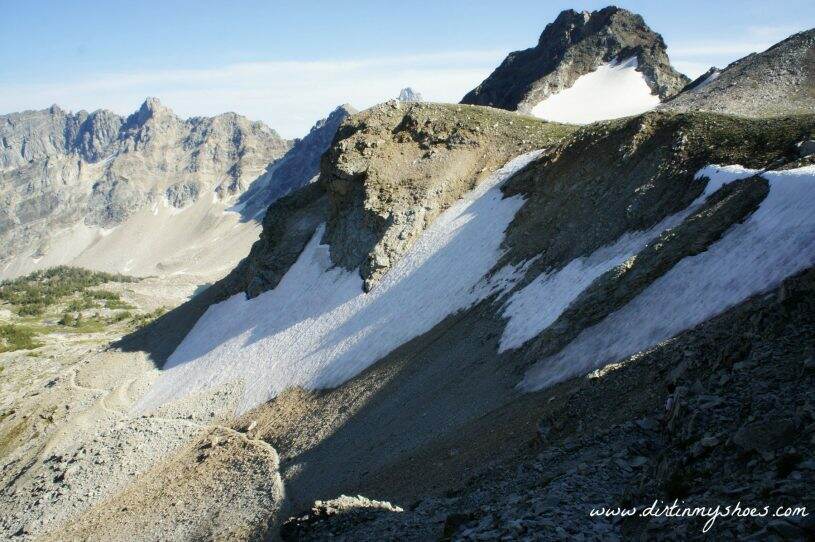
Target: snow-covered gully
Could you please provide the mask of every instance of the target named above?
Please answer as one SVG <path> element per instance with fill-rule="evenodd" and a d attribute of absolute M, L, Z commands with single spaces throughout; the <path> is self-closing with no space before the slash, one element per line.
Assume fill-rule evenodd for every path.
<path fill-rule="evenodd" d="M 277 288 L 249 301 L 241 293 L 209 309 L 166 363 L 166 371 L 136 408 L 143 411 L 198 390 L 215 387 L 234 381 L 244 381 L 244 396 L 238 410 L 245 411 L 292 386 L 314 389 L 337 386 L 353 377 L 405 342 L 431 329 L 449 315 L 469 307 L 492 293 L 510 291 L 526 268 L 508 266 L 489 279 L 485 278 L 500 257 L 504 231 L 524 201 L 519 197 L 503 198 L 499 185 L 539 154 L 531 153 L 515 159 L 453 207 L 443 213 L 373 291 L 365 295 L 359 273 L 331 267 L 327 246 L 321 245 L 321 227 Z M 815 263 L 815 217 L 809 211 L 815 203 L 815 166 L 786 171 L 760 172 L 770 183 L 769 195 L 745 222 L 734 226 L 705 252 L 683 260 L 626 305 L 578 335 L 565 349 L 531 367 L 520 385 L 524 390 L 538 389 L 649 348 L 721 312 L 756 293 L 771 288 L 789 276 Z M 501 350 L 516 349 L 551 325 L 578 295 L 603 273 L 624 263 L 664 231 L 679 224 L 724 184 L 760 173 L 737 166 L 706 166 L 696 177 L 707 184 L 703 194 L 686 209 L 667 218 L 649 230 L 630 233 L 587 257 L 575 259 L 560 270 L 543 274 L 508 297 L 502 310 L 508 322 L 500 343 Z"/>

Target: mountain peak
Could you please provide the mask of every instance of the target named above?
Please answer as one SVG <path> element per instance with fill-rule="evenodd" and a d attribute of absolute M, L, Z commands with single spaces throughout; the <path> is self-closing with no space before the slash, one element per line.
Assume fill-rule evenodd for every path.
<path fill-rule="evenodd" d="M 141 107 L 142 110 L 155 111 L 166 109 L 166 108 L 157 97 L 147 97 L 143 103 Z"/>
<path fill-rule="evenodd" d="M 462 103 L 491 106 L 528 113 L 546 98 L 571 87 L 579 78 L 615 61 L 620 62 L 636 57 L 635 69 L 643 76 L 651 94 L 664 99 L 677 93 L 689 82 L 688 78 L 674 70 L 670 65 L 663 38 L 648 27 L 640 15 L 615 6 L 610 6 L 600 10 L 579 12 L 570 9 L 562 11 L 553 22 L 546 25 L 535 47 L 510 53 L 502 64 L 482 83 L 463 98 Z"/>
<path fill-rule="evenodd" d="M 403 102 L 420 102 L 424 101 L 423 97 L 421 93 L 417 92 L 411 87 L 404 87 L 400 92 L 398 96 L 397 100 Z"/>
<path fill-rule="evenodd" d="M 331 119 L 338 117 L 341 119 L 343 119 L 348 116 L 358 113 L 358 110 L 349 103 L 345 103 L 335 108 L 332 112 L 331 112 L 326 120 Z"/>
<path fill-rule="evenodd" d="M 132 115 L 130 120 L 134 120 L 139 125 L 143 124 L 152 118 L 155 118 L 169 116 L 174 116 L 173 112 L 169 108 L 162 104 L 158 98 L 152 97 L 147 97 L 140 107 L 138 111 Z"/>

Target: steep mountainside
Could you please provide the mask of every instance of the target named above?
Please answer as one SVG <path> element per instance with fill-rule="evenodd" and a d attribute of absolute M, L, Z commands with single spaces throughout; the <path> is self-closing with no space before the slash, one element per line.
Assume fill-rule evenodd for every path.
<path fill-rule="evenodd" d="M 115 540 L 177 528 L 191 537 L 235 536 L 253 539 L 277 536 L 323 539 L 333 532 L 357 539 L 498 538 L 542 530 L 555 538 L 604 532 L 604 537 L 649 536 L 665 524 L 586 519 L 590 506 L 681 498 L 702 506 L 764 498 L 769 505 L 810 505 L 813 410 L 811 402 L 813 222 L 815 159 L 800 142 L 813 139 L 815 115 L 755 120 L 704 113 L 658 112 L 578 129 L 481 107 L 387 104 L 345 119 L 321 166 L 321 179 L 278 200 L 268 211 L 261 240 L 237 273 L 120 343 L 122 351 L 99 351 L 66 375 L 46 375 L 25 409 L 3 411 L 0 445 L 8 449 L 0 476 L 10 491 L 0 494 L 2 533 L 84 539 L 100 532 Z M 372 212 L 388 198 L 396 209 L 433 209 L 390 255 L 388 266 L 366 292 L 364 263 L 350 270 L 332 262 L 334 246 L 358 247 L 356 240 L 328 236 L 330 220 Z M 720 522 L 723 537 L 781 532 L 805 534 L 810 525 L 781 520 Z M 75 391 L 102 398 L 65 408 L 58 398 Z M 386 219 L 384 229 L 372 228 L 376 246 L 402 227 Z M 161 371 L 147 370 L 144 355 L 134 349 L 169 358 Z M 692 521 L 676 526 L 692 537 L 702 537 Z M 341 177 L 337 171 L 363 171 L 360 177 Z M 451 171 L 451 156 L 466 166 Z"/>
<path fill-rule="evenodd" d="M 203 274 L 214 266 L 216 273 L 233 264 L 238 254 L 227 248 L 220 257 L 214 254 L 218 236 L 234 227 L 238 217 L 224 212 L 235 200 L 269 165 L 287 151 L 291 144 L 264 125 L 230 113 L 211 118 L 180 119 L 156 99 L 150 98 L 132 115 L 125 119 L 106 111 L 66 113 L 55 106 L 48 110 L 17 113 L 0 117 L 0 140 L 2 144 L 0 182 L 3 204 L 0 222 L 0 276 L 14 276 L 34 269 L 66 263 L 107 270 L 147 274 L 181 271 L 197 262 Z M 248 246 L 257 230 L 251 224 L 234 232 L 236 245 Z"/>
<path fill-rule="evenodd" d="M 299 144 L 307 159 L 274 162 L 244 198 L 228 197 L 234 224 L 251 223 L 253 201 L 269 202 L 259 238 L 232 272 L 175 309 L 110 345 L 67 336 L 40 350 L 0 355 L 0 537 L 32 540 L 161 538 L 275 540 L 805 540 L 815 538 L 815 463 L 815 141 L 815 113 L 752 117 L 700 111 L 657 110 L 580 127 L 546 121 L 498 107 L 391 101 L 352 115 L 340 109 Z M 581 93 L 599 78 L 625 78 L 664 49 L 634 15 L 609 7 L 592 15 L 566 15 L 567 39 L 583 24 L 641 36 L 651 58 L 602 58 L 571 87 Z M 672 505 L 693 515 L 611 517 L 591 510 Z M 77 137 L 65 132 L 16 152 L 44 157 Z M 296 177 L 282 197 L 269 182 L 286 163 Z M 686 86 L 684 93 L 702 92 L 722 80 L 729 68 Z M 761 515 L 711 515 L 737 505 L 769 509 Z M 107 148 L 111 131 L 100 129 L 81 152 Z M 183 216 L 212 198 L 199 198 L 167 215 Z M 324 143 L 318 177 L 311 182 L 307 171 Z M 112 239 L 142 211 L 136 211 L 104 238 Z M 331 141 L 322 127 L 338 124 Z M 236 244 L 234 231 L 217 246 Z M 803 506 L 809 515 L 782 513 Z M 185 203 L 187 190 L 172 193 Z"/>
<path fill-rule="evenodd" d="M 404 253 L 440 213 L 514 154 L 552 144 L 574 129 L 483 108 L 392 101 L 350 117 L 339 129 L 336 140 L 324 157 L 319 182 L 279 201 L 269 209 L 264 220 L 264 231 L 248 257 L 229 278 L 231 292 L 246 291 L 252 296 L 274 287 L 322 222 L 326 224 L 324 239 L 329 246 L 332 262 L 347 269 L 357 269 L 369 290 L 395 261 Z"/>
<path fill-rule="evenodd" d="M 761 53 L 752 54 L 733 63 L 722 70 L 711 70 L 666 103 L 660 108 L 677 111 L 707 111 L 756 117 L 800 113 L 812 113 L 815 109 L 815 28 L 792 36 Z"/>
<path fill-rule="evenodd" d="M 718 115 L 654 112 L 635 118 L 596 124 L 569 135 L 565 127 L 500 115 L 491 109 L 418 105 L 404 112 L 387 105 L 347 119 L 324 160 L 319 181 L 278 201 L 267 213 L 264 235 L 237 273 L 211 290 L 209 304 L 241 291 L 207 310 L 169 357 L 161 376 L 137 407 L 139 414 L 166 407 L 185 395 L 225 393 L 241 417 L 234 427 L 272 445 L 280 455 L 287 510 L 307 509 L 314 499 L 351 492 L 403 506 L 422 498 L 425 504 L 409 515 L 390 516 L 392 508 L 361 499 L 320 504 L 312 516 L 286 526 L 287 536 L 322 536 L 323 507 L 348 508 L 323 527 L 332 531 L 362 525 L 351 537 L 438 537 L 444 530 L 489 534 L 514 518 L 512 501 L 487 503 L 493 487 L 519 485 L 522 499 L 536 499 L 535 472 L 562 472 L 578 437 L 591 449 L 620 454 L 609 479 L 587 477 L 563 479 L 556 491 L 566 501 L 600 497 L 621 503 L 637 469 L 658 472 L 653 490 L 660 499 L 670 497 L 677 473 L 691 467 L 706 483 L 686 482 L 693 497 L 706 503 L 711 482 L 722 491 L 751 475 L 746 471 L 715 479 L 693 460 L 732 461 L 741 448 L 726 435 L 686 426 L 682 438 L 701 439 L 700 451 L 727 442 L 710 454 L 675 456 L 662 468 L 660 451 L 676 455 L 686 448 L 669 448 L 672 436 L 649 433 L 648 450 L 626 451 L 642 439 L 634 419 L 651 428 L 666 399 L 704 401 L 706 388 L 727 395 L 726 379 L 707 354 L 716 341 L 681 343 L 658 355 L 657 365 L 641 361 L 642 356 L 735 307 L 746 326 L 756 297 L 815 264 L 813 205 L 814 157 L 800 158 L 799 142 L 813 138 L 815 116 L 752 120 Z M 404 246 L 393 252 L 376 282 L 365 283 L 365 258 L 351 270 L 332 264 L 336 243 L 361 246 L 351 235 L 372 221 L 331 237 L 329 224 L 355 208 L 374 211 L 377 201 L 422 202 L 429 195 L 449 203 Z M 452 192 L 443 155 L 463 151 L 442 138 L 435 147 L 410 126 L 446 126 L 453 116 L 459 133 L 477 134 L 480 142 L 501 141 L 511 125 L 515 137 L 536 132 L 538 145 L 557 134 L 564 141 L 516 158 L 466 192 Z M 799 363 L 812 330 L 802 323 L 795 342 L 784 325 L 763 331 L 775 357 Z M 383 183 L 390 164 L 419 166 L 412 149 L 423 142 L 441 155 L 436 168 L 393 187 Z M 573 534 L 589 528 L 584 504 L 567 507 L 535 500 L 536 517 L 562 523 Z M 160 352 L 139 339 L 159 337 L 188 311 L 203 314 L 193 301 L 122 345 Z M 363 171 L 361 200 L 331 192 L 339 170 Z M 708 376 L 687 395 L 663 375 L 682 374 L 684 363 L 698 368 L 693 374 Z M 530 459 L 528 474 L 511 474 L 534 440 L 551 433 L 540 457 Z M 787 389 L 794 397 L 761 414 L 769 419 L 790 416 L 806 385 Z M 803 491 L 804 477 L 773 484 L 781 502 Z M 634 381 L 598 368 L 617 363 L 632 367 Z M 374 236 L 376 247 L 399 222 L 392 220 Z M 576 430 L 574 411 L 603 412 L 596 421 L 586 414 Z M 751 355 L 725 351 L 726 367 Z M 480 473 L 487 477 L 458 494 L 463 482 Z M 778 458 L 789 447 L 810 444 L 778 440 Z M 447 508 L 438 502 L 451 492 L 462 496 Z M 481 507 L 498 506 L 507 517 L 485 514 Z M 572 397 L 598 397 L 603 409 Z M 740 524 L 732 528 L 755 533 L 761 525 Z M 618 523 L 603 523 L 610 533 L 623 534 Z M 646 391 L 628 396 L 626 381 Z M 490 470 L 495 461 L 508 463 L 508 471 Z M 805 304 L 796 306 L 795 318 L 806 318 Z M 745 373 L 738 386 L 756 385 Z"/>
<path fill-rule="evenodd" d="M 463 98 L 462 103 L 485 105 L 528 113 L 546 99 L 571 87 L 581 78 L 615 61 L 622 62 L 631 60 L 631 64 L 644 80 L 651 94 L 663 99 L 677 93 L 689 80 L 670 66 L 663 39 L 646 25 L 641 16 L 616 7 L 608 7 L 598 11 L 578 13 L 572 10 L 563 11 L 552 24 L 547 25 L 535 47 L 511 53 L 491 75 Z M 596 90 L 595 100 L 606 100 L 614 89 L 606 83 Z M 590 120 L 599 120 L 610 116 L 599 116 Z M 644 108 L 629 114 L 638 113 L 650 107 Z"/>

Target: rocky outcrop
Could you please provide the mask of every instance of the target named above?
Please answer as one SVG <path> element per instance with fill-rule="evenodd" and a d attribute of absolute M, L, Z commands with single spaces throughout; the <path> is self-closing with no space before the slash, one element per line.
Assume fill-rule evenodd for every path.
<path fill-rule="evenodd" d="M 376 283 L 440 213 L 508 159 L 529 150 L 551 146 L 573 131 L 570 127 L 517 116 L 489 108 L 391 101 L 347 118 L 341 125 L 331 146 L 324 155 L 318 180 L 278 200 L 269 207 L 263 222 L 263 232 L 248 256 L 224 281 L 224 291 L 231 294 L 243 291 L 252 297 L 275 287 L 321 223 L 328 223 L 323 243 L 329 244 L 333 262 L 350 270 L 359 268 L 367 289 L 373 288 Z"/>
<path fill-rule="evenodd" d="M 754 117 L 807 113 L 815 112 L 815 29 L 793 35 L 763 52 L 749 55 L 731 64 L 720 71 L 713 69 L 683 90 L 680 94 L 659 107 L 675 111 L 706 111 Z"/>
<path fill-rule="evenodd" d="M 184 209 L 206 194 L 225 205 L 230 203 L 258 178 L 269 165 L 288 151 L 290 144 L 265 125 L 231 113 L 209 118 L 199 117 L 182 120 L 155 98 L 148 98 L 138 111 L 125 119 L 108 111 L 68 113 L 55 106 L 47 110 L 16 113 L 0 117 L 0 198 L 4 203 L 0 218 L 0 263 L 13 274 L 30 270 L 38 265 L 32 260 L 52 252 L 51 238 L 58 233 L 80 238 L 62 242 L 61 256 L 53 255 L 48 262 L 52 265 L 68 263 L 94 240 L 84 229 L 102 228 L 109 229 L 125 223 L 136 213 L 161 206 Z M 106 266 L 112 270 L 122 270 L 123 262 Z"/>
<path fill-rule="evenodd" d="M 490 173 L 513 157 L 528 151 L 552 146 L 573 130 L 569 127 L 508 114 L 494 109 L 421 103 L 409 104 L 394 101 L 372 108 L 350 118 L 339 130 L 337 139 L 323 158 L 320 181 L 328 193 L 330 204 L 324 242 L 330 245 L 332 262 L 347 269 L 358 268 L 369 290 L 438 215 Z"/>
<path fill-rule="evenodd" d="M 243 291 L 251 298 L 275 287 L 298 257 L 316 230 L 327 219 L 329 202 L 323 186 L 317 183 L 313 183 L 275 201 L 266 212 L 260 237 L 253 245 L 248 256 L 222 281 L 222 288 L 226 293 L 223 297 Z"/>
<path fill-rule="evenodd" d="M 546 26 L 536 47 L 511 53 L 491 75 L 463 98 L 462 103 L 484 105 L 528 113 L 534 106 L 548 97 L 572 86 L 579 77 L 593 71 L 602 64 L 616 59 L 621 60 L 636 56 L 638 63 L 637 71 L 641 71 L 653 93 L 664 99 L 676 94 L 688 83 L 688 78 L 671 68 L 663 38 L 647 26 L 641 16 L 616 7 L 609 7 L 593 12 L 563 11 L 554 22 Z"/>
<path fill-rule="evenodd" d="M 286 522 L 281 529 L 281 536 L 283 540 L 300 540 L 324 534 L 324 529 L 330 524 L 332 529 L 341 531 L 368 523 L 381 514 L 402 513 L 403 509 L 388 502 L 374 500 L 361 496 L 354 497 L 343 495 L 338 498 L 327 501 L 317 501 L 309 513 L 299 518 L 293 518 Z"/>
<path fill-rule="evenodd" d="M 557 269 L 575 258 L 588 255 L 626 233 L 650 228 L 668 216 L 685 208 L 702 193 L 703 185 L 695 180 L 695 173 L 708 164 L 740 164 L 757 169 L 797 158 L 796 145 L 813 127 L 812 116 L 788 119 L 750 120 L 711 114 L 673 114 L 665 112 L 649 112 L 639 117 L 608 122 L 582 128 L 560 146 L 509 180 L 504 190 L 507 195 L 523 195 L 527 202 L 516 215 L 506 234 L 507 253 L 499 266 L 509 262 L 518 264 L 535 258 L 532 273 Z"/>
<path fill-rule="evenodd" d="M 108 501 L 95 506 L 61 529 L 42 539 L 49 540 L 103 538 L 108 540 L 161 539 L 171 530 L 180 539 L 241 540 L 260 540 L 268 522 L 280 508 L 285 495 L 278 470 L 279 464 L 277 453 L 266 443 L 225 428 L 200 426 L 198 438 L 183 449 L 162 460 L 153 468 Z"/>

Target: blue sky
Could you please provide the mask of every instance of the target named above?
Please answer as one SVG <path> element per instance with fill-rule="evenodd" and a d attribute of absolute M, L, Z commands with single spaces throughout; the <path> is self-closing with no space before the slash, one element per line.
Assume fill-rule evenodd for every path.
<path fill-rule="evenodd" d="M 268 123 L 286 137 L 301 136 L 315 120 L 345 101 L 362 108 L 395 96 L 402 86 L 413 86 L 431 100 L 455 101 L 489 74 L 509 51 L 533 46 L 544 26 L 563 9 L 599 9 L 608 3 L 589 1 L 451 1 L 259 2 L 172 1 L 0 1 L 0 113 L 46 107 L 55 102 L 70 110 L 108 108 L 124 115 L 136 109 L 145 96 L 156 96 L 182 116 L 209 115 L 231 110 Z M 792 33 L 815 26 L 813 0 L 743 1 L 633 1 L 616 3 L 643 15 L 647 23 L 665 38 L 672 61 L 678 69 L 693 77 L 713 64 L 721 66 L 754 51 L 760 51 Z"/>

